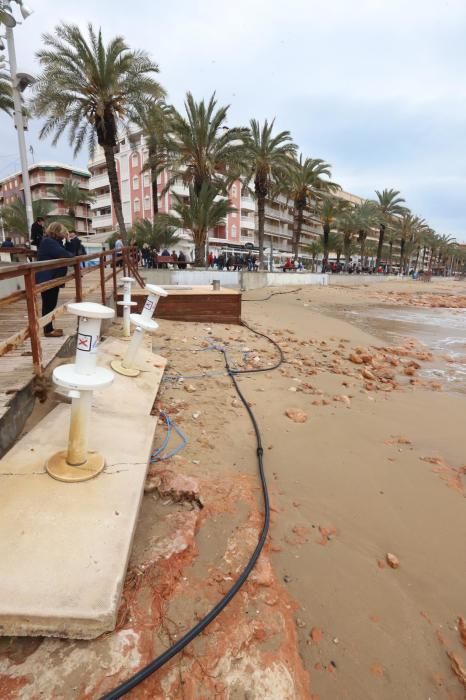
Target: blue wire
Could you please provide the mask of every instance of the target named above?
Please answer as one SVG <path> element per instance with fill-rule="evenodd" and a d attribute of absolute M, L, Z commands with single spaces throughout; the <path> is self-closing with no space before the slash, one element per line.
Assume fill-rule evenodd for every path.
<path fill-rule="evenodd" d="M 174 456 L 184 448 L 189 441 L 181 430 L 170 418 L 167 413 L 161 410 L 160 415 L 165 421 L 167 428 L 167 435 L 166 435 L 162 445 L 152 453 L 150 463 L 157 463 L 155 462 L 166 460 Z M 182 442 L 178 445 L 172 451 L 167 454 L 162 454 L 167 446 L 171 434 L 172 428 L 181 439 Z"/>

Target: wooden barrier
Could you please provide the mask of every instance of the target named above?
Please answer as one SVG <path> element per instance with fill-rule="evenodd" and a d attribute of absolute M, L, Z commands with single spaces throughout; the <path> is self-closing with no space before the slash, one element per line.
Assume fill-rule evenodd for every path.
<path fill-rule="evenodd" d="M 75 301 L 82 301 L 85 297 L 83 286 L 83 277 L 98 270 L 101 301 L 104 305 L 107 301 L 105 285 L 109 279 L 113 279 L 113 291 L 115 300 L 117 295 L 117 274 L 127 268 L 141 286 L 145 285 L 137 269 L 138 261 L 137 249 L 128 246 L 119 251 L 110 250 L 69 258 L 37 262 L 26 262 L 18 264 L 10 264 L 0 267 L 0 280 L 15 279 L 24 283 L 24 290 L 18 290 L 0 300 L 0 311 L 20 301 L 26 302 L 27 312 L 27 325 L 8 336 L 0 339 L 0 357 L 8 353 L 29 338 L 31 346 L 31 351 L 34 373 L 39 376 L 43 373 L 40 331 L 45 325 L 64 312 L 64 303 L 45 316 L 41 317 L 38 310 L 37 295 L 49 289 L 61 286 L 68 281 L 75 280 Z M 36 284 L 36 272 L 53 270 L 64 267 L 71 268 L 73 273 L 38 284 Z M 22 253 L 34 256 L 36 252 L 22 249 Z M 83 263 L 92 263 L 84 268 Z M 24 318 L 19 312 L 18 319 Z M 6 251 L 17 250 L 5 248 Z"/>

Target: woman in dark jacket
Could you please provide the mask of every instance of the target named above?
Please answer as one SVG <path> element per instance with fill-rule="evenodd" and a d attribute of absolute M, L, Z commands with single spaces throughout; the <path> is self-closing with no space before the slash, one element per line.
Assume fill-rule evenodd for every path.
<path fill-rule="evenodd" d="M 58 222 L 54 222 L 46 229 L 46 234 L 40 243 L 37 254 L 37 261 L 53 260 L 63 258 L 70 258 L 74 257 L 72 252 L 67 251 L 63 245 L 63 240 L 67 238 L 68 232 L 66 228 Z M 42 317 L 53 311 L 57 305 L 59 290 L 59 285 L 54 288 L 41 292 L 42 300 Z M 37 285 L 38 284 L 65 276 L 67 272 L 67 267 L 54 268 L 56 269 L 38 271 L 35 276 Z M 46 337 L 59 337 L 63 335 L 63 331 L 59 329 L 54 329 L 51 320 L 44 328 L 44 333 Z"/>

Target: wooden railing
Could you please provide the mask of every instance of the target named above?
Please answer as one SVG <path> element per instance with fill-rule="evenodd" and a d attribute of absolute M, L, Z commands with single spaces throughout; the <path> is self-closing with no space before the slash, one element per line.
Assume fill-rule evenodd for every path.
<path fill-rule="evenodd" d="M 0 310 L 19 301 L 25 301 L 27 308 L 27 325 L 9 337 L 0 340 L 0 357 L 11 351 L 29 338 L 30 342 L 34 373 L 40 376 L 43 371 L 40 329 L 64 312 L 66 304 L 62 304 L 45 316 L 40 316 L 38 308 L 37 294 L 62 285 L 74 279 L 74 297 L 76 302 L 81 302 L 85 296 L 82 282 L 85 275 L 99 270 L 98 284 L 88 291 L 92 293 L 100 286 L 100 300 L 104 306 L 107 302 L 106 284 L 111 278 L 113 285 L 113 296 L 116 301 L 117 294 L 117 277 L 119 273 L 134 277 L 140 285 L 144 287 L 144 282 L 138 271 L 138 253 L 136 248 L 126 247 L 119 251 L 109 250 L 75 257 L 39 262 L 32 262 L 10 265 L 0 266 L 0 281 L 10 279 L 23 280 L 25 287 L 0 299 Z M 35 274 L 40 271 L 52 270 L 63 267 L 72 268 L 73 272 L 39 284 L 35 282 Z M 85 262 L 95 262 L 92 266 L 81 267 Z M 23 319 L 23 314 L 18 313 L 18 319 Z"/>

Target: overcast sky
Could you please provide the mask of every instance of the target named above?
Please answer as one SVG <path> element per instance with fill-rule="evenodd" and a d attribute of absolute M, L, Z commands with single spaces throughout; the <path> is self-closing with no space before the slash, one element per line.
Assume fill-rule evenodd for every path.
<path fill-rule="evenodd" d="M 239 0 L 230 3 L 211 0 L 174 0 L 165 3 L 146 0 L 26 0 L 35 13 L 15 31 L 19 69 L 37 73 L 34 53 L 40 46 L 42 32 L 51 31 L 59 20 L 102 26 L 106 37 L 121 33 L 133 48 L 146 48 L 160 65 L 160 79 L 173 103 L 180 108 L 185 92 L 190 89 L 197 98 L 209 96 L 215 89 L 221 104 L 230 104 L 229 126 L 247 123 L 250 118 L 276 118 L 277 128 L 289 130 L 305 156 L 320 157 L 332 164 L 334 177 L 346 190 L 365 197 L 373 197 L 375 189 L 399 188 L 413 212 L 426 218 L 431 227 L 466 241 L 466 3 L 462 0 Z M 7 116 L 0 116 L 0 178 L 19 166 L 14 129 Z M 57 148 L 37 138 L 37 124 L 31 123 L 28 138 L 36 160 L 50 159 L 72 162 L 72 155 L 65 139 Z M 87 152 L 79 154 L 77 164 L 86 165 Z"/>

